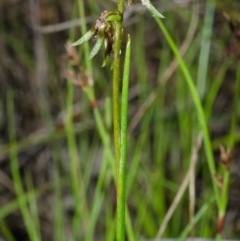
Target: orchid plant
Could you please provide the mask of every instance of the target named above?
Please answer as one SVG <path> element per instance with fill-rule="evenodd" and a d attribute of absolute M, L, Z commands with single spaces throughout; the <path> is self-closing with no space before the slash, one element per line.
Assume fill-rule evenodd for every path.
<path fill-rule="evenodd" d="M 96 42 L 90 54 L 89 59 L 92 59 L 99 51 L 103 45 L 104 43 L 105 53 L 105 57 L 102 66 L 103 67 L 106 65 L 109 59 L 111 53 L 113 53 L 114 36 L 115 26 L 116 22 L 122 21 L 122 15 L 120 12 L 116 11 L 106 11 L 102 12 L 99 18 L 96 22 L 94 27 L 91 29 L 82 37 L 77 41 L 72 44 L 72 46 L 75 46 L 80 45 L 86 41 L 87 41 L 91 39 L 95 40 Z"/>

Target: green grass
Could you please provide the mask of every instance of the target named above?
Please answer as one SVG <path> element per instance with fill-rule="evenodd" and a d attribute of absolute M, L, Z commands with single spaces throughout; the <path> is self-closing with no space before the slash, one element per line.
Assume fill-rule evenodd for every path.
<path fill-rule="evenodd" d="M 195 237 L 236 239 L 240 232 L 233 224 L 227 221 L 217 234 L 216 228 L 228 212 L 229 188 L 232 178 L 230 169 L 225 165 L 221 165 L 219 145 L 234 151 L 240 141 L 239 118 L 240 68 L 235 54 L 226 55 L 226 47 L 238 44 L 221 16 L 218 3 L 214 11 L 213 2 L 191 8 L 181 6 L 162 12 L 170 1 L 152 1 L 156 9 L 149 8 L 150 12 L 157 9 L 164 15 L 164 19 L 153 18 L 156 12 L 133 13 L 140 19 L 133 23 L 134 16 L 124 19 L 121 52 L 114 61 L 112 55 L 109 63 L 102 69 L 103 49 L 90 61 L 89 56 L 95 43 L 91 40 L 76 48 L 78 63 L 73 64 L 73 59 L 69 57 L 63 61 L 62 54 L 66 52 L 64 45 L 68 38 L 72 43 L 85 34 L 95 24 L 96 18 L 89 25 L 85 21 L 79 28 L 72 28 L 67 32 L 43 36 L 43 45 L 47 54 L 45 60 L 48 66 L 48 85 L 44 86 L 48 97 L 43 100 L 32 95 L 30 100 L 25 99 L 26 103 L 36 105 L 37 113 L 35 129 L 27 133 L 23 127 L 25 110 L 21 105 L 22 93 L 27 90 L 20 83 L 25 83 L 21 74 L 26 72 L 26 79 L 32 88 L 36 87 L 33 80 L 39 65 L 32 50 L 25 47 L 31 44 L 24 33 L 18 48 L 17 40 L 5 30 L 9 27 L 18 36 L 20 32 L 26 33 L 25 26 L 3 17 L 10 24 L 1 23 L 0 28 L 4 33 L 2 39 L 6 47 L 5 56 L 15 63 L 15 76 L 7 63 L 0 67 L 0 74 L 4 73 L 9 79 L 8 90 L 0 95 L 1 106 L 7 107 L 0 110 L 0 128 L 4 134 L 2 122 L 7 124 L 6 133 L 0 140 L 0 156 L 10 172 L 9 176 L 14 188 L 14 194 L 5 187 L 1 178 L 0 181 L 7 198 L 0 198 L 0 234 L 8 241 L 18 240 L 17 233 L 10 221 L 16 216 L 20 221 L 19 228 L 30 241 L 49 240 L 70 240 L 74 241 L 115 240 L 117 233 L 117 240 L 153 240 L 161 229 L 163 238 L 178 238 L 182 240 L 194 233 Z M 76 1 L 67 5 L 68 20 L 80 17 L 83 21 L 86 16 L 100 16 L 102 9 L 111 11 L 116 9 L 106 9 L 108 2 L 96 3 L 92 1 Z M 190 195 L 190 180 L 176 204 L 164 230 L 161 226 L 172 203 L 179 191 L 193 161 L 192 156 L 199 133 L 203 134 L 203 139 L 194 168 L 195 198 Z M 68 71 L 75 71 L 81 78 L 77 77 L 78 85 L 74 85 Z M 131 62 L 130 53 L 126 48 L 128 33 L 131 37 Z M 190 200 L 194 205 L 194 213 L 190 216 L 189 211 Z M 223 178 L 221 189 L 216 180 L 218 174 Z M 117 29 L 116 39 L 121 37 L 120 24 Z M 135 1 L 126 12 L 137 8 Z M 30 135 L 41 128 L 45 131 Z M 61 79 L 67 73 L 70 80 Z M 182 51 L 182 45 L 186 41 L 186 49 Z M 27 153 L 34 153 L 29 160 Z M 217 125 L 224 125 L 224 133 L 221 128 Z M 222 38 L 218 38 L 221 31 Z M 172 67 L 175 60 L 176 67 Z"/>

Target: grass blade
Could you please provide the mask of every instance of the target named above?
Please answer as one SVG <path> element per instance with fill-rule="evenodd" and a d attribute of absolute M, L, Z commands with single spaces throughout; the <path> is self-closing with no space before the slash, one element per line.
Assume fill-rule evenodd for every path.
<path fill-rule="evenodd" d="M 91 30 L 90 30 L 82 37 L 78 40 L 76 42 L 72 43 L 72 46 L 76 46 L 80 45 L 85 42 L 91 39 L 95 32 L 92 28 Z"/>
<path fill-rule="evenodd" d="M 96 43 L 93 48 L 90 54 L 89 59 L 91 59 L 98 53 L 104 42 L 104 29 L 100 30 L 99 31 Z"/>
<path fill-rule="evenodd" d="M 126 189 L 126 174 L 127 140 L 127 131 L 128 109 L 128 90 L 129 82 L 130 62 L 131 44 L 130 40 L 130 36 L 128 36 L 128 40 L 126 48 L 126 52 L 124 65 L 123 80 L 122 95 L 121 118 L 121 127 L 120 131 L 121 137 L 120 145 L 121 149 L 120 153 L 119 174 L 117 182 L 118 187 L 117 190 L 117 226 L 117 241 L 123 241 L 125 238 L 125 209 L 126 203 L 125 205 Z"/>
<path fill-rule="evenodd" d="M 146 8 L 153 14 L 153 18 L 154 17 L 164 18 L 164 16 L 160 13 L 158 11 L 151 3 L 149 0 L 142 0 L 142 4 L 146 6 Z"/>

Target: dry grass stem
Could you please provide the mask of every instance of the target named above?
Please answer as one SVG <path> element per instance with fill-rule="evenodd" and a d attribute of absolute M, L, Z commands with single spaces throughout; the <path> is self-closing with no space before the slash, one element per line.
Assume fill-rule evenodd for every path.
<path fill-rule="evenodd" d="M 202 135 L 203 134 L 199 133 L 197 139 L 197 143 L 193 146 L 192 151 L 189 169 L 188 170 L 182 183 L 171 205 L 167 212 L 166 216 L 165 216 L 159 229 L 156 237 L 155 240 L 156 241 L 161 238 L 167 226 L 167 225 L 180 201 L 190 181 L 190 177 L 192 172 L 194 172 L 198 156 L 198 152 L 201 146 L 202 142 Z"/>

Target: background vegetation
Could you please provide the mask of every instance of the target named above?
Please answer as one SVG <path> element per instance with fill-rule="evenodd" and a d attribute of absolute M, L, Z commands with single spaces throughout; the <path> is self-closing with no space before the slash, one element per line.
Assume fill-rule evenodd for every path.
<path fill-rule="evenodd" d="M 74 50 L 67 42 L 79 39 L 96 21 L 104 10 L 116 10 L 116 2 L 106 0 L 90 1 L 22 0 L 1 0 L 0 5 L 0 190 L 0 237 L 4 240 L 46 240 L 114 240 L 116 229 L 116 190 L 114 180 L 114 170 L 111 97 L 112 91 L 111 58 L 107 67 L 101 68 L 104 57 L 103 50 L 89 62 L 87 54 L 94 44 L 94 40 Z M 210 174 L 195 107 L 183 74 L 168 43 L 154 18 L 138 0 L 125 8 L 122 56 L 124 55 L 127 34 L 131 34 L 132 48 L 129 94 L 129 119 L 126 185 L 127 191 L 126 240 L 143 240 L 164 237 L 181 237 L 191 236 L 214 238 L 219 229 L 225 239 L 240 239 L 239 149 L 240 79 L 239 48 L 240 4 L 238 0 L 193 1 L 189 0 L 151 1 L 166 18 L 162 21 L 172 37 L 197 88 L 206 117 L 217 173 Z M 223 205 L 228 204 L 222 231 L 212 183 L 212 178 L 218 185 Z M 84 80 L 93 85 L 95 93 L 86 92 Z"/>

